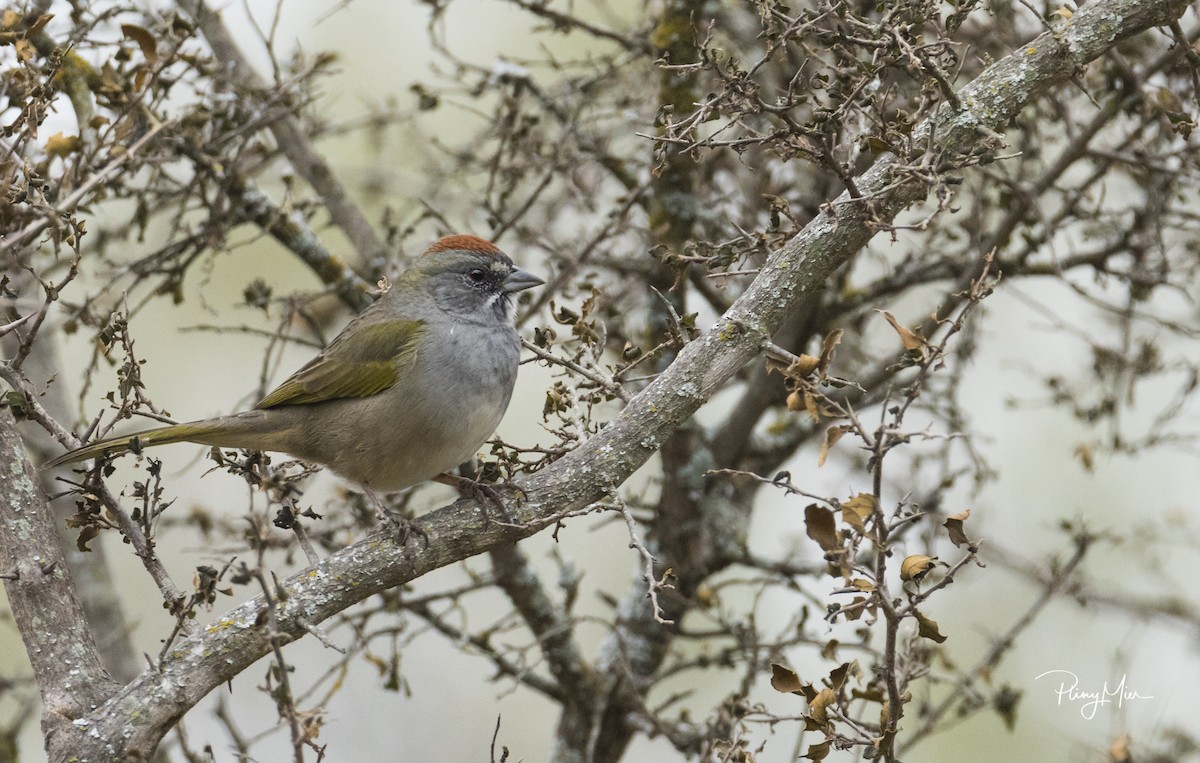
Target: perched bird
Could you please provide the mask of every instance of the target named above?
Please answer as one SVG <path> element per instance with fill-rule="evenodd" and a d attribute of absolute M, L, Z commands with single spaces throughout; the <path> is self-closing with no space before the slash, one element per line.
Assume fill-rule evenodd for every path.
<path fill-rule="evenodd" d="M 513 294 L 543 284 L 541 279 L 519 268 L 494 244 L 470 235 L 450 235 L 435 242 L 370 306 L 359 314 L 321 352 L 247 412 L 150 429 L 85 445 L 49 461 L 43 468 L 165 444 L 184 441 L 221 447 L 274 451 L 324 465 L 341 476 L 361 484 L 382 514 L 384 506 L 375 492 L 395 492 L 431 478 L 462 487 L 462 481 L 443 473 L 472 458 L 498 425 L 510 401 L 518 369 L 520 347 L 514 320 Z"/>

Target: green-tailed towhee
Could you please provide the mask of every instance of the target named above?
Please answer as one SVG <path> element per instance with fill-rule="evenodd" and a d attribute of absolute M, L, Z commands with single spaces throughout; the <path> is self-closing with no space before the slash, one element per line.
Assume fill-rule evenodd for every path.
<path fill-rule="evenodd" d="M 360 483 L 380 507 L 375 491 L 392 492 L 432 479 L 470 459 L 497 427 L 509 403 L 518 371 L 519 341 L 514 322 L 512 294 L 544 283 L 540 278 L 515 267 L 511 259 L 492 243 L 470 235 L 451 235 L 438 240 L 371 305 L 354 318 L 325 349 L 247 412 L 151 429 L 86 445 L 50 461 L 44 468 L 145 447 L 184 441 L 224 447 L 276 451 L 324 465 L 341 476 Z"/>

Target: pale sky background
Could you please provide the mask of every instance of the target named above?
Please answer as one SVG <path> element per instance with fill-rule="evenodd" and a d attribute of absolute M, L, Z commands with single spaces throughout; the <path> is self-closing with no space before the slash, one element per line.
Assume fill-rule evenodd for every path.
<path fill-rule="evenodd" d="M 1146 526 L 1169 527 L 1177 544 L 1151 550 L 1130 545 L 1096 553 L 1084 569 L 1122 587 L 1162 594 L 1183 590 L 1197 576 L 1196 451 L 1160 451 L 1145 459 L 1099 457 L 1093 474 L 1085 471 L 1073 453 L 1077 444 L 1095 437 L 1060 412 L 1006 407 L 1007 396 L 1034 397 L 1029 369 L 1089 369 L 1091 360 L 1029 303 L 1051 306 L 1063 321 L 1093 332 L 1104 331 L 1053 284 L 1022 283 L 986 302 L 984 352 L 967 373 L 963 389 L 984 452 L 1004 476 L 970 504 L 972 536 L 992 543 L 1036 561 L 1069 545 L 1055 526 L 1063 518 L 1086 517 L 1092 527 L 1131 537 Z M 1200 735 L 1195 696 L 1200 677 L 1195 640 L 1122 617 L 1059 602 L 1028 631 L 997 672 L 996 680 L 1024 691 L 1016 733 L 1008 733 L 989 711 L 973 717 L 908 757 L 915 761 L 1099 760 L 1110 739 L 1125 730 L 1147 740 L 1176 724 Z M 556 707 L 508 682 L 493 682 L 487 661 L 463 655 L 440 635 L 426 634 L 406 647 L 402 668 L 413 696 L 385 691 L 374 669 L 358 660 L 331 704 L 321 741 L 328 744 L 328 761 L 485 761 L 497 715 L 502 716 L 499 743 L 509 746 L 513 760 L 547 760 Z M 317 286 L 303 268 L 269 241 L 219 258 L 204 284 L 198 272 L 187 283 L 190 298 L 181 309 L 159 302 L 138 316 L 134 330 L 152 397 L 181 420 L 225 413 L 250 403 L 261 361 L 261 341 L 252 338 L 177 331 L 182 326 L 253 321 L 252 310 L 238 306 L 241 288 L 257 274 L 271 281 L 277 293 Z M 418 2 L 359 0 L 332 14 L 337 2 L 288 0 L 276 35 L 281 45 L 342 52 L 336 76 L 325 84 L 322 108 L 348 117 L 391 95 L 407 103 L 409 82 L 425 76 L 432 61 L 426 36 L 427 8 Z M 968 570 L 928 607 L 960 664 L 973 664 L 1038 594 L 997 563 Z M 532 18 L 499 2 L 452 2 L 443 23 L 450 47 L 480 63 L 537 52 Z M 639 570 L 623 527 L 591 517 L 568 522 L 557 550 L 585 570 L 585 589 L 623 592 Z M 273 726 L 274 705 L 255 688 L 265 670 L 261 662 L 234 680 L 232 696 L 221 688 L 186 717 L 189 738 L 196 747 L 212 741 L 219 761 L 233 760 L 209 711 L 217 694 L 228 696 L 244 733 Z M 159 451 L 182 510 L 193 503 L 245 509 L 246 488 L 225 474 L 202 477 L 201 447 L 182 445 Z M 159 597 L 132 554 L 113 543 L 126 603 L 140 651 L 157 654 L 164 627 Z M 749 542 L 764 555 L 784 547 L 818 552 L 804 536 L 801 503 L 769 491 L 762 493 Z M 517 444 L 535 441 L 547 372 L 525 364 L 517 396 L 499 434 Z M 1059 679 L 1035 677 L 1052 669 L 1073 672 L 1086 692 L 1119 682 L 1151 698 L 1099 709 L 1091 720 L 1083 718 L 1080 703 L 1058 703 Z M 818 472 L 814 452 L 804 452 L 790 466 L 794 479 L 813 493 L 846 493 L 863 482 L 837 457 Z M 355 138 L 340 140 L 330 154 L 344 182 L 353 188 L 379 168 L 377 155 Z M 166 562 L 177 582 L 187 585 L 197 564 L 224 562 L 226 554 L 172 534 Z M 421 182 L 415 166 L 398 145 L 387 147 L 387 201 L 400 207 Z M 311 637 L 285 648 L 300 687 L 319 675 L 332 656 Z M 693 679 L 691 705 L 702 716 L 732 687 L 717 671 L 706 681 Z M 669 745 L 639 737 L 624 760 L 641 763 L 681 759 Z M 790 760 L 797 730 L 783 723 L 757 760 L 767 763 Z M 498 596 L 466 599 L 470 624 L 488 623 L 502 611 Z M 785 623 L 800 604 L 779 592 L 763 603 L 761 618 Z M 11 628 L 0 629 L 0 675 L 22 670 Z M 227 21 L 255 55 L 254 36 L 240 3 L 225 3 Z M 546 532 L 520 545 L 552 577 L 551 536 Z M 824 675 L 832 665 L 798 649 L 790 662 L 804 676 Z M 419 580 L 417 591 L 439 590 L 463 579 L 461 569 L 446 569 Z M 753 698 L 786 713 L 801 710 L 768 688 L 765 675 Z M 258 760 L 287 760 L 287 732 L 279 727 Z M 337 488 L 336 478 L 323 475 L 305 496 L 317 506 Z M 22 740 L 26 761 L 40 760 L 41 737 L 32 725 Z M 595 625 L 580 627 L 580 640 L 590 656 L 606 633 Z M 435 507 L 447 493 L 425 487 L 417 504 Z M 65 343 L 64 358 L 86 355 L 85 337 Z M 265 28 L 275 4 L 249 1 Z M 310 354 L 296 348 L 281 369 L 285 374 Z M 1176 307 L 1183 320 L 1195 322 L 1195 307 L 1182 302 Z M 1191 408 L 1182 428 L 1195 430 L 1200 411 Z M 580 611 L 606 612 L 592 594 Z M 1146 384 L 1139 394 L 1152 401 L 1155 388 Z M 235 601 L 221 598 L 213 617 Z M 487 560 L 472 560 L 472 569 L 487 570 Z M 918 724 L 914 705 L 904 725 Z M 446 136 L 464 128 L 448 122 Z"/>

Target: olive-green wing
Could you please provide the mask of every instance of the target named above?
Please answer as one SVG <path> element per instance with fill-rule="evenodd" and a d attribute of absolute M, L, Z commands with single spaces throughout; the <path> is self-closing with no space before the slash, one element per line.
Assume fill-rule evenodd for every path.
<path fill-rule="evenodd" d="M 285 381 L 255 406 L 260 410 L 281 406 L 317 403 L 340 398 L 360 398 L 377 394 L 395 385 L 403 361 L 412 358 L 425 328 L 424 321 L 394 320 L 367 325 L 350 326 L 320 354 Z"/>

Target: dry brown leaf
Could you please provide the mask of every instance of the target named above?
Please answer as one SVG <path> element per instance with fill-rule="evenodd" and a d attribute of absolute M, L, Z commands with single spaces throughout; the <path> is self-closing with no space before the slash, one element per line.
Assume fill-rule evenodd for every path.
<path fill-rule="evenodd" d="M 838 639 L 831 639 L 823 644 L 821 650 L 821 655 L 824 659 L 831 660 L 836 659 L 836 651 L 840 643 Z"/>
<path fill-rule="evenodd" d="M 867 535 L 865 523 L 875 512 L 876 502 L 873 495 L 865 493 L 859 493 L 841 504 L 842 519 L 861 534 Z"/>
<path fill-rule="evenodd" d="M 836 702 L 836 696 L 833 690 L 828 688 L 822 688 L 809 702 L 810 717 L 823 726 L 829 723 L 828 714 L 828 708 Z"/>
<path fill-rule="evenodd" d="M 33 60 L 36 55 L 36 48 L 30 40 L 22 38 L 17 40 L 13 43 L 17 54 L 21 61 L 27 63 Z"/>
<path fill-rule="evenodd" d="M 868 600 L 864 597 L 855 596 L 847 608 L 844 615 L 847 620 L 853 621 L 862 617 L 864 611 L 873 611 L 874 607 L 860 607 L 862 603 Z"/>
<path fill-rule="evenodd" d="M 157 42 L 154 36 L 149 30 L 137 25 L 125 23 L 121 25 L 121 30 L 126 39 L 134 41 L 139 47 L 148 63 L 152 64 L 157 61 Z"/>
<path fill-rule="evenodd" d="M 790 693 L 799 695 L 803 695 L 803 683 L 795 672 L 783 666 L 776 663 L 771 663 L 772 675 L 770 683 L 775 690 L 784 693 Z"/>
<path fill-rule="evenodd" d="M 828 552 L 840 547 L 840 541 L 836 528 L 836 523 L 832 511 L 816 504 L 811 504 L 805 508 L 805 522 L 807 535 L 819 544 L 824 551 Z"/>
<path fill-rule="evenodd" d="M 939 632 L 937 622 L 924 616 L 919 610 L 914 610 L 914 615 L 919 623 L 919 635 L 924 638 L 940 643 L 945 641 L 946 637 Z"/>
<path fill-rule="evenodd" d="M 73 135 L 64 135 L 61 131 L 47 139 L 46 148 L 47 153 L 60 158 L 64 158 L 70 154 L 79 150 L 82 144 L 79 136 Z"/>
<path fill-rule="evenodd" d="M 845 662 L 832 670 L 829 675 L 829 680 L 832 690 L 836 692 L 840 690 L 844 683 L 849 673 L 852 666 L 851 662 Z"/>
<path fill-rule="evenodd" d="M 844 333 L 842 329 L 837 329 L 827 334 L 823 341 L 822 350 L 817 367 L 820 376 L 824 377 L 833 359 L 835 349 L 840 342 Z"/>
<path fill-rule="evenodd" d="M 900 569 L 900 576 L 902 580 L 908 581 L 910 580 L 919 582 L 934 566 L 937 558 L 919 554 L 907 556 L 902 562 Z"/>
<path fill-rule="evenodd" d="M 879 311 L 892 326 L 896 331 L 900 337 L 904 349 L 910 352 L 922 350 L 927 342 L 921 336 L 901 325 L 893 315 L 887 311 Z"/>
<path fill-rule="evenodd" d="M 812 355 L 802 354 L 785 369 L 784 374 L 787 378 L 794 379 L 800 379 L 810 376 L 818 367 L 820 360 Z"/>
<path fill-rule="evenodd" d="M 969 546 L 973 544 L 966 535 L 963 527 L 964 523 L 971 513 L 970 509 L 965 510 L 950 516 L 942 524 L 947 530 L 950 540 L 957 546 L 967 545 Z"/>
<path fill-rule="evenodd" d="M 805 409 L 808 412 L 814 423 L 820 422 L 821 418 L 821 410 L 814 396 L 806 390 L 803 393 Z"/>
<path fill-rule="evenodd" d="M 821 761 L 825 759 L 831 750 L 831 742 L 827 740 L 819 743 L 810 744 L 807 752 L 801 757 L 814 761 Z"/>
<path fill-rule="evenodd" d="M 820 449 L 818 461 L 818 467 L 823 466 L 826 461 L 829 451 L 837 442 L 851 427 L 848 425 L 837 425 L 827 428 Z"/>
<path fill-rule="evenodd" d="M 33 37 L 42 31 L 55 14 L 42 14 L 32 23 L 24 33 L 26 37 Z"/>

